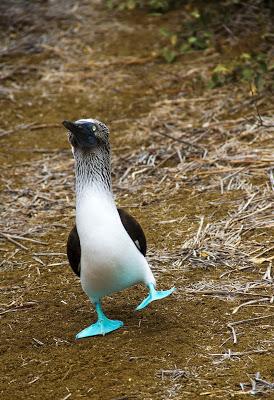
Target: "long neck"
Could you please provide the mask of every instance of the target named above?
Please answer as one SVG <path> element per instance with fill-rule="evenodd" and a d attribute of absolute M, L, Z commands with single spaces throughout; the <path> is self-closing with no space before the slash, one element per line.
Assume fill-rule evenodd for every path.
<path fill-rule="evenodd" d="M 99 152 L 92 154 L 75 153 L 75 166 L 76 188 L 76 199 L 77 204 L 86 191 L 90 191 L 90 190 L 104 193 L 108 197 L 113 198 L 112 191 L 111 177 L 110 158 L 109 152 L 105 151 L 106 152 Z"/>

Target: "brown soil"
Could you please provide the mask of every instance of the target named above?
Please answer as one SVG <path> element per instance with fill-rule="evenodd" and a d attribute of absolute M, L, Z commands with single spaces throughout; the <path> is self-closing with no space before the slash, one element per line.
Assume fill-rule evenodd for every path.
<path fill-rule="evenodd" d="M 201 84 L 200 78 L 207 79 L 211 70 L 223 57 L 217 51 L 182 56 L 175 64 L 166 64 L 157 55 L 163 40 L 159 33 L 159 26 L 173 27 L 185 16 L 185 7 L 162 16 L 151 16 L 145 12 L 119 13 L 106 9 L 100 1 L 29 1 L 3 1 L 0 7 L 1 16 L 2 64 L 0 96 L 2 112 L 1 124 L 2 210 L 0 253 L 1 257 L 1 362 L 0 391 L 2 400 L 21 399 L 157 399 L 246 398 L 251 389 L 250 380 L 258 372 L 268 382 L 274 382 L 273 343 L 273 273 L 271 266 L 273 255 L 273 221 L 271 217 L 272 198 L 270 164 L 273 160 L 271 106 L 269 92 L 252 99 L 246 86 L 239 84 L 212 90 Z M 119 205 L 128 208 L 141 223 L 147 235 L 149 247 L 149 257 L 160 288 L 178 287 L 174 295 L 137 314 L 134 309 L 147 293 L 143 287 L 134 287 L 105 299 L 103 305 L 108 316 L 124 320 L 125 327 L 107 336 L 75 341 L 75 333 L 95 320 L 95 314 L 67 263 L 65 254 L 66 238 L 74 220 L 73 162 L 61 120 L 94 117 L 110 124 L 113 153 L 113 187 Z M 273 388 L 257 381 L 256 398 L 274 398 Z M 235 326 L 237 343 L 233 343 L 232 331 L 229 322 L 252 319 Z M 232 315 L 236 306 L 255 299 L 259 301 L 242 307 Z M 242 392 L 240 382 L 248 383 Z M 260 121 L 255 105 L 260 107 Z"/>

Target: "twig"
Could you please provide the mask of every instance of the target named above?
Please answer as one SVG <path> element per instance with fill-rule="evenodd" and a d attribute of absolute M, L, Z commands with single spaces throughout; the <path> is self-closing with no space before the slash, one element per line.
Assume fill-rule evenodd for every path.
<path fill-rule="evenodd" d="M 33 338 L 34 341 L 41 346 L 45 345 L 44 344 L 43 342 L 35 338 Z"/>
<path fill-rule="evenodd" d="M 258 299 L 252 300 L 249 301 L 241 304 L 233 309 L 232 314 L 233 314 L 237 313 L 239 309 L 247 305 L 255 304 L 259 302 L 263 302 L 268 301 L 268 302 L 270 301 L 271 303 L 271 297 L 269 300 L 269 297 L 265 298 Z"/>
<path fill-rule="evenodd" d="M 266 253 L 267 253 L 273 250 L 274 248 L 274 246 L 270 246 L 272 247 L 265 249 L 257 254 L 256 254 L 255 258 L 259 258 L 260 257 Z M 257 249 L 251 253 L 250 254 L 250 255 L 256 253 L 258 250 Z"/>
<path fill-rule="evenodd" d="M 259 354 L 270 353 L 274 352 L 274 349 L 272 348 L 268 349 L 256 349 L 243 352 L 234 352 L 229 349 L 227 353 L 210 353 L 211 356 L 224 356 L 224 358 L 236 357 L 241 356 L 255 354 Z"/>
<path fill-rule="evenodd" d="M 66 253 L 56 252 L 49 253 L 43 252 L 36 252 L 32 254 L 35 256 L 50 256 L 48 257 L 55 256 L 66 256 Z"/>
<path fill-rule="evenodd" d="M 32 256 L 33 259 L 39 263 L 44 266 L 46 265 L 41 259 L 36 256 Z"/>
<path fill-rule="evenodd" d="M 256 293 L 239 292 L 235 291 L 217 290 L 205 290 L 201 291 L 193 290 L 189 289 L 188 291 L 187 289 L 187 293 L 194 294 L 207 295 L 211 295 L 235 296 L 239 296 L 258 297 L 262 297 L 260 294 Z M 268 297 L 271 298 L 271 296 Z"/>
<path fill-rule="evenodd" d="M 58 262 L 46 265 L 49 267 L 58 266 L 66 265 L 67 263 L 67 261 L 63 261 L 65 262 Z"/>
<path fill-rule="evenodd" d="M 3 265 L 17 254 L 20 250 L 21 249 L 15 249 L 15 250 L 10 256 L 5 259 L 0 263 L 0 267 Z"/>
<path fill-rule="evenodd" d="M 201 233 L 204 221 L 204 216 L 201 216 L 200 218 L 200 222 L 198 230 L 195 238 L 193 244 L 194 247 L 195 243 L 196 245 L 199 239 L 199 237 Z"/>
<path fill-rule="evenodd" d="M 28 384 L 32 384 L 39 380 L 41 378 L 38 376 L 36 377 L 32 380 L 29 382 L 28 383 Z"/>
<path fill-rule="evenodd" d="M 201 146 L 191 142 L 185 140 L 180 138 L 176 138 L 166 133 L 157 131 L 154 131 L 155 134 L 159 134 L 160 135 L 168 138 L 172 140 L 186 145 L 189 146 L 196 148 L 200 150 L 204 151 L 204 148 Z"/>
<path fill-rule="evenodd" d="M 264 280 L 271 281 L 272 283 L 273 279 L 271 275 L 272 265 L 272 264 L 270 261 L 269 264 L 264 275 L 262 279 Z M 274 259 L 274 256 L 273 257 Z"/>
<path fill-rule="evenodd" d="M 255 378 L 249 378 L 251 383 L 240 383 L 240 386 L 243 392 L 241 393 L 247 394 L 256 395 L 260 393 L 266 393 L 274 389 L 274 383 L 272 383 L 260 378 L 260 374 L 258 371 L 255 376 Z M 248 387 L 251 386 L 251 390 L 245 391 L 245 387 Z"/>
<path fill-rule="evenodd" d="M 231 324 L 227 324 L 228 328 L 230 328 L 232 332 L 233 339 L 233 343 L 236 344 L 237 342 L 237 337 L 235 329 Z"/>
<path fill-rule="evenodd" d="M 16 239 L 20 240 L 27 241 L 40 244 L 45 245 L 48 243 L 39 240 L 26 237 L 21 236 L 8 233 L 9 234 L 3 233 L 9 236 L 9 238 Z"/>
<path fill-rule="evenodd" d="M 258 317 L 246 319 L 247 320 L 242 320 L 228 323 L 227 326 L 230 330 L 231 328 L 233 339 L 233 343 L 236 344 L 237 342 L 237 337 L 236 332 L 234 326 L 250 322 L 254 322 L 255 321 L 264 319 L 274 317 L 274 314 L 270 314 L 270 315 Z"/>
<path fill-rule="evenodd" d="M 232 326 L 238 325 L 246 323 L 255 321 L 269 318 L 274 317 L 274 314 L 269 314 L 269 315 L 257 317 L 247 319 L 243 320 L 235 321 L 230 323 L 228 323 Z"/>
<path fill-rule="evenodd" d="M 70 398 L 72 394 L 73 393 L 70 393 L 68 394 L 64 397 L 60 400 L 66 400 Z"/>
<path fill-rule="evenodd" d="M 23 311 L 27 310 L 35 305 L 37 305 L 37 303 L 35 302 L 28 302 L 28 303 L 17 306 L 18 307 L 8 309 L 0 312 L 0 316 L 1 315 L 11 312 Z"/>
<path fill-rule="evenodd" d="M 6 239 L 17 246 L 21 248 L 21 249 L 28 250 L 28 248 L 15 240 L 8 235 L 3 233 L 4 232 L 0 232 L 0 236 L 4 237 Z"/>

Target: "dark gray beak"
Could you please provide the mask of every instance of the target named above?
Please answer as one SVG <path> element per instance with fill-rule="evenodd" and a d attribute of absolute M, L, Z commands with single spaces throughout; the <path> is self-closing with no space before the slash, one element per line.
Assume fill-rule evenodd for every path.
<path fill-rule="evenodd" d="M 90 149 L 96 146 L 97 144 L 97 139 L 94 133 L 90 127 L 90 124 L 78 124 L 64 119 L 63 123 L 64 127 L 71 132 L 75 140 L 75 145 L 77 145 L 82 148 Z"/>

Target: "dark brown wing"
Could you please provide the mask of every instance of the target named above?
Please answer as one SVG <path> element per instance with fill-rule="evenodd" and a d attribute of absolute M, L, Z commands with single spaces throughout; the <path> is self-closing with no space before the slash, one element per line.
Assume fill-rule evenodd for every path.
<path fill-rule="evenodd" d="M 141 226 L 136 219 L 124 210 L 117 208 L 122 223 L 127 232 L 140 252 L 145 256 L 147 248 L 146 243 L 146 238 Z M 76 226 L 76 224 L 72 229 L 68 237 L 67 244 L 67 254 L 70 265 L 75 274 L 80 278 L 80 267 L 81 251 L 80 242 Z"/>
<path fill-rule="evenodd" d="M 147 248 L 145 235 L 141 226 L 134 217 L 124 210 L 119 208 L 118 207 L 118 212 L 120 216 L 121 221 L 125 229 L 133 241 L 136 246 L 143 255 L 144 255 L 145 257 Z"/>
<path fill-rule="evenodd" d="M 81 251 L 80 242 L 76 226 L 75 224 L 68 237 L 67 244 L 67 255 L 69 262 L 70 265 L 75 274 L 79 277 L 80 277 L 80 267 Z"/>

